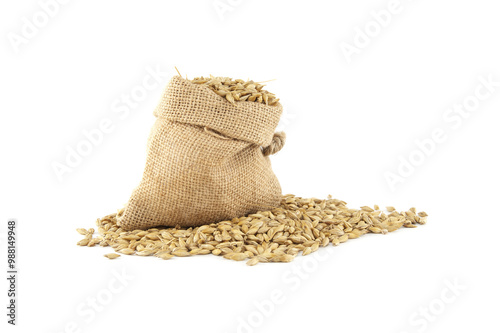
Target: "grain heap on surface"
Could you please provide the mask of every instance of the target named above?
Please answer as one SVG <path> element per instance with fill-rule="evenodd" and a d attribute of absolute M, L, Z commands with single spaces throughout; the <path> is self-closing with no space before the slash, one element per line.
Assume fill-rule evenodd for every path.
<path fill-rule="evenodd" d="M 360 210 L 347 208 L 345 202 L 331 198 L 324 200 L 312 198 L 306 199 L 285 194 L 279 207 L 271 210 L 233 219 L 192 228 L 153 228 L 146 230 L 123 231 L 116 223 L 116 218 L 122 214 L 123 210 L 97 220 L 99 236 L 92 239 L 93 229 L 76 229 L 86 237 L 77 244 L 83 246 L 111 246 L 115 251 L 126 255 L 153 256 L 163 259 L 196 255 L 211 254 L 238 261 L 249 259 L 246 264 L 253 265 L 263 262 L 291 262 L 297 254 L 307 255 L 330 243 L 336 246 L 346 241 L 368 233 L 386 234 L 402 227 L 413 228 L 418 224 L 425 224 L 427 215 L 424 211 L 417 214 L 415 208 L 399 213 L 392 207 L 387 207 L 387 213 L 381 211 L 378 206 L 371 207 L 363 206 Z"/>
<path fill-rule="evenodd" d="M 218 94 L 233 104 L 237 101 L 251 101 L 273 106 L 277 104 L 279 100 L 275 95 L 263 89 L 264 85 L 259 82 L 255 82 L 251 80 L 245 81 L 240 79 L 234 80 L 228 77 L 216 77 L 210 76 L 210 78 L 198 77 L 191 80 L 192 83 L 205 85 Z"/>

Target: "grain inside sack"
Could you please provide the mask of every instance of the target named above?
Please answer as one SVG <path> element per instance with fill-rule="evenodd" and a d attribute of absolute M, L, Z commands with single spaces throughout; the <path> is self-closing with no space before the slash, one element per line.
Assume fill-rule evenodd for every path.
<path fill-rule="evenodd" d="M 415 208 L 399 212 L 392 207 L 382 210 L 377 206 L 350 210 L 342 200 L 332 199 L 301 198 L 290 194 L 282 196 L 279 183 L 271 168 L 269 156 L 279 151 L 285 143 L 285 133 L 274 133 L 283 109 L 275 95 L 263 89 L 264 85 L 251 81 L 235 80 L 225 77 L 201 77 L 189 80 L 176 76 L 168 84 L 154 114 L 157 118 L 148 140 L 147 161 L 142 180 L 123 209 L 97 220 L 98 236 L 94 238 L 94 228 L 76 230 L 85 237 L 76 245 L 91 247 L 96 245 L 112 247 L 117 253 L 109 253 L 104 256 L 113 260 L 123 255 L 154 256 L 165 260 L 177 257 L 211 254 L 238 261 L 246 260 L 250 266 L 264 262 L 290 262 L 300 253 L 307 255 L 331 243 L 335 246 L 368 233 L 386 234 L 402 227 L 413 228 L 426 222 L 426 212 L 417 213 Z"/>

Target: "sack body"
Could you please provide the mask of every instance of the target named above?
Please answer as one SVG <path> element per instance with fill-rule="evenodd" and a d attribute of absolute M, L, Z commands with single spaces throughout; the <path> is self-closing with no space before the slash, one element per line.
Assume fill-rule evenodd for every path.
<path fill-rule="evenodd" d="M 272 170 L 268 154 L 277 152 L 284 145 L 284 134 L 273 134 L 282 112 L 282 105 L 270 106 L 255 102 L 243 101 L 232 104 L 205 86 L 197 85 L 176 75 L 168 84 L 154 113 L 157 118 L 149 136 L 147 146 L 147 161 L 141 182 L 133 192 L 122 214 L 118 218 L 118 225 L 125 230 L 143 229 L 158 226 L 194 226 L 227 220 L 248 214 L 271 209 L 279 205 L 282 195 L 279 183 Z"/>

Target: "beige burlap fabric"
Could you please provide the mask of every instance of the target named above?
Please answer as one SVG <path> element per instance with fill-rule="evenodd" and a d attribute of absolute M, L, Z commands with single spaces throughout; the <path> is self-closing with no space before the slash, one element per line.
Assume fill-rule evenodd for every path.
<path fill-rule="evenodd" d="M 277 152 L 284 145 L 284 134 L 273 134 L 283 109 L 281 105 L 271 106 L 256 102 L 242 101 L 233 105 L 204 85 L 198 85 L 177 76 L 170 80 L 154 113 L 157 118 L 149 137 L 147 147 L 147 161 L 141 182 L 133 192 L 122 215 L 118 218 L 118 224 L 125 230 L 142 229 L 157 226 L 195 226 L 230 219 L 261 210 L 268 210 L 279 205 L 281 197 L 281 187 L 272 170 L 268 155 Z"/>

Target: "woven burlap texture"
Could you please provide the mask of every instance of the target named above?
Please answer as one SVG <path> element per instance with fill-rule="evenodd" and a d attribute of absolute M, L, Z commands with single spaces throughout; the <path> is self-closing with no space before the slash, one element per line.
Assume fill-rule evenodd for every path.
<path fill-rule="evenodd" d="M 269 156 L 264 156 L 262 147 L 267 147 L 277 142 L 278 149 L 270 149 L 275 152 L 281 148 L 284 138 L 273 134 L 282 113 L 282 105 L 270 106 L 261 103 L 245 101 L 232 104 L 203 85 L 195 84 L 176 75 L 168 84 L 154 113 L 157 118 L 154 124 L 147 142 L 147 161 L 141 182 L 133 192 L 122 215 L 118 218 L 118 224 L 125 230 L 143 229 L 158 226 L 196 226 L 226 220 L 263 210 L 268 210 L 278 206 L 281 198 L 281 188 L 277 179 L 272 170 Z"/>

